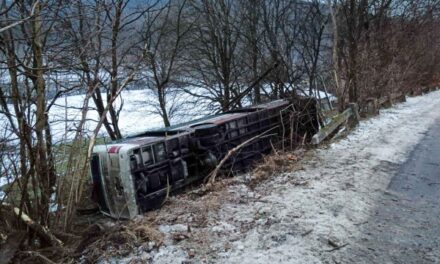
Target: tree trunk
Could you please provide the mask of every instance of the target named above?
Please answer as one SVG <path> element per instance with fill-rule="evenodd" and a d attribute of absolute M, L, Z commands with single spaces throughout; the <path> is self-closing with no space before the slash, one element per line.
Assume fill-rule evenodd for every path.
<path fill-rule="evenodd" d="M 51 137 L 50 132 L 50 130 L 46 129 L 47 121 L 45 89 L 46 90 L 44 78 L 43 51 L 43 45 L 41 37 L 42 30 L 40 11 L 40 4 L 37 4 L 35 8 L 35 19 L 33 23 L 33 31 L 34 37 L 32 45 L 33 57 L 33 76 L 32 80 L 35 88 L 36 88 L 36 120 L 35 131 L 37 140 L 36 147 L 37 158 L 36 163 L 36 171 L 40 186 L 40 192 L 41 198 L 39 205 L 40 224 L 44 226 L 48 226 L 48 221 L 49 205 L 50 199 L 56 179 L 54 168 L 49 165 L 49 160 L 52 160 L 51 153 L 47 148 L 46 139 Z"/>
<path fill-rule="evenodd" d="M 105 109 L 101 93 L 102 92 L 98 89 L 97 88 L 92 97 L 92 98 L 96 106 L 97 111 L 100 117 L 101 116 L 102 116 L 104 112 L 104 108 Z M 116 134 L 110 124 L 106 115 L 103 120 L 103 124 L 109 136 L 112 140 L 114 140 L 118 139 Z"/>
<path fill-rule="evenodd" d="M 169 127 L 170 125 L 170 121 L 168 115 L 168 113 L 166 107 L 165 88 L 161 86 L 158 86 L 158 96 L 161 115 L 163 119 L 165 127 Z"/>
<path fill-rule="evenodd" d="M 252 70 L 253 80 L 255 80 L 259 77 L 258 74 L 258 40 L 257 36 L 258 16 L 258 12 L 257 12 L 259 7 L 257 1 L 255 0 L 251 0 L 250 13 L 250 34 L 252 65 Z M 261 91 L 260 84 L 256 84 L 254 88 L 254 104 L 262 103 L 261 102 Z"/>
<path fill-rule="evenodd" d="M 333 67 L 333 74 L 336 88 L 336 92 L 338 99 L 338 107 L 340 112 L 344 111 L 345 105 L 345 93 L 340 81 L 340 69 L 339 64 L 340 66 L 339 49 L 339 33 L 337 21 L 337 14 L 334 9 L 331 0 L 328 0 L 327 2 L 330 9 L 330 13 L 332 21 L 333 35 L 332 55 Z"/>

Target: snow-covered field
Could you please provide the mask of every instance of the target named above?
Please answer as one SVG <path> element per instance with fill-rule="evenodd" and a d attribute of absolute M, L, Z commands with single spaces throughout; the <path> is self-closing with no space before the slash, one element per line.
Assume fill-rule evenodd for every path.
<path fill-rule="evenodd" d="M 151 90 L 143 89 L 145 90 L 124 90 L 120 98 L 115 101 L 117 108 L 123 103 L 122 110 L 120 114 L 119 123 L 120 129 L 124 136 L 142 132 L 149 129 L 158 128 L 163 127 L 163 121 L 157 110 L 157 99 Z M 61 97 L 56 100 L 49 112 L 49 118 L 52 132 L 55 142 L 72 139 L 77 125 L 80 119 L 85 95 L 71 95 L 69 96 Z M 170 94 L 168 100 L 168 110 L 170 110 L 171 120 L 172 124 L 186 121 L 204 116 L 211 113 L 207 106 L 207 102 L 198 101 L 192 96 L 182 93 Z M 91 98 L 85 128 L 86 132 L 93 131 L 96 126 L 98 115 L 95 109 Z M 7 126 L 7 121 L 5 115 L 0 114 L 0 132 Z M 105 136 L 105 129 L 101 128 L 101 135 Z"/>
<path fill-rule="evenodd" d="M 158 114 L 156 98 L 152 91 L 146 89 L 144 90 L 124 90 L 119 98 L 115 102 L 118 106 L 122 104 L 122 109 L 119 120 L 119 126 L 124 136 L 142 132 L 149 129 L 164 127 L 162 117 Z M 67 132 L 68 137 L 72 137 L 76 122 L 80 119 L 82 106 L 85 95 L 74 95 L 72 96 L 59 98 L 50 112 L 51 123 L 55 138 L 61 140 Z M 171 115 L 171 120 L 172 124 L 185 121 L 204 116 L 209 113 L 207 110 L 206 102 L 194 101 L 197 99 L 187 94 L 180 93 L 176 94 L 170 94 L 168 104 Z M 86 124 L 86 130 L 93 130 L 98 119 L 98 115 L 94 108 L 93 100 L 90 100 L 90 110 L 87 117 L 89 121 Z M 101 129 L 102 135 L 105 135 L 105 130 Z M 66 113 L 68 118 L 66 123 Z"/>
<path fill-rule="evenodd" d="M 149 260 L 155 263 L 181 263 L 186 260 L 196 263 L 342 263 L 337 254 L 349 248 L 359 235 L 359 227 L 366 222 L 374 207 L 380 194 L 384 192 L 398 165 L 405 161 L 408 154 L 424 135 L 428 128 L 435 122 L 440 122 L 440 90 L 423 96 L 408 98 L 408 101 L 385 110 L 381 110 L 380 116 L 365 120 L 345 138 L 326 146 L 308 152 L 296 170 L 278 175 L 261 183 L 252 190 L 245 181 L 253 175 L 236 176 L 235 183 L 226 188 L 222 193 L 208 194 L 201 198 L 213 202 L 222 195 L 229 196 L 217 208 L 203 213 L 206 218 L 201 222 L 198 214 L 186 208 L 185 199 L 180 196 L 171 199 L 171 204 L 180 203 L 181 210 L 175 213 L 175 219 L 160 226 L 160 230 L 165 234 L 165 243 L 158 251 L 146 253 L 140 250 L 117 262 L 129 262 L 136 258 L 144 261 Z M 184 232 L 187 238 L 180 241 L 173 239 L 174 235 Z M 155 213 L 157 218 L 167 213 L 165 208 Z"/>

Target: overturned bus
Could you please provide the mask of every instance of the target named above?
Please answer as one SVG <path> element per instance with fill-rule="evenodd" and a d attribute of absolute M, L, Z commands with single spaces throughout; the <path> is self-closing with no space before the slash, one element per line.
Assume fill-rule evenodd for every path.
<path fill-rule="evenodd" d="M 93 183 L 93 196 L 102 212 L 114 218 L 131 218 L 161 205 L 168 191 L 176 191 L 191 183 L 199 181 L 205 177 L 212 171 L 231 149 L 252 138 L 266 131 L 271 131 L 263 137 L 259 137 L 247 144 L 236 154 L 225 163 L 222 168 L 228 171 L 243 171 L 247 169 L 259 158 L 271 151 L 273 145 L 288 134 L 292 126 L 292 116 L 299 112 L 296 106 L 287 100 L 278 100 L 271 102 L 220 114 L 159 130 L 146 132 L 104 145 L 95 146 L 91 160 L 91 175 Z M 308 103 L 312 108 L 308 110 L 308 115 L 313 117 L 305 119 L 296 114 L 295 126 L 306 126 L 318 129 L 318 123 L 316 117 L 316 103 L 312 104 Z M 303 127 L 294 131 L 301 133 L 308 129 Z"/>

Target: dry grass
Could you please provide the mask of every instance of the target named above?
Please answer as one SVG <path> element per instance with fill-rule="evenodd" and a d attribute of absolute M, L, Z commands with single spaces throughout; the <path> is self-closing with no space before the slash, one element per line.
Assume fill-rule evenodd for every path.
<path fill-rule="evenodd" d="M 77 257 L 81 256 L 82 260 L 84 260 L 88 263 L 95 263 L 98 259 L 102 259 L 125 256 L 131 253 L 137 248 L 142 246 L 146 252 L 158 247 L 163 243 L 163 235 L 159 232 L 157 228 L 143 218 L 139 218 L 139 219 L 117 224 L 109 227 L 103 227 L 102 225 L 96 224 L 91 226 L 83 233 L 82 240 L 76 249 Z"/>
<path fill-rule="evenodd" d="M 205 185 L 183 194 L 172 196 L 168 199 L 166 204 L 159 210 L 149 212 L 143 217 L 152 223 L 159 224 L 170 224 L 186 223 L 190 222 L 199 227 L 203 227 L 207 225 L 208 214 L 215 213 L 223 204 L 229 202 L 234 202 L 232 197 L 228 192 L 228 188 L 232 185 L 245 183 L 253 188 L 265 180 L 281 173 L 297 169 L 298 159 L 304 155 L 304 150 L 300 149 L 293 152 L 285 152 L 279 151 L 266 156 L 248 173 L 252 176 L 249 181 L 238 180 L 238 177 L 228 178 L 220 178 L 216 181 Z"/>
<path fill-rule="evenodd" d="M 252 170 L 251 175 L 252 175 L 251 180 L 249 184 L 251 188 L 253 188 L 260 183 L 273 176 L 281 173 L 294 170 L 298 160 L 303 154 L 303 150 L 300 149 L 293 152 L 277 152 L 264 157 L 262 161 Z"/>
<path fill-rule="evenodd" d="M 233 183 L 230 179 L 225 179 L 212 184 L 213 187 L 208 190 L 203 186 L 191 192 L 170 197 L 165 206 L 158 210 L 149 212 L 145 215 L 146 218 L 157 224 L 167 224 L 186 223 L 190 222 L 199 227 L 206 226 L 209 213 L 218 210 L 222 204 L 228 200 L 228 196 L 225 192 L 226 186 L 227 186 Z"/>

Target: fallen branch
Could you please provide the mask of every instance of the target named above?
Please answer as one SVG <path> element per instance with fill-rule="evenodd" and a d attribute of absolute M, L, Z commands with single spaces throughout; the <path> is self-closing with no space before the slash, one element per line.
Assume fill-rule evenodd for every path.
<path fill-rule="evenodd" d="M 43 263 L 50 264 L 54 264 L 56 263 L 52 261 L 43 255 L 37 252 L 33 251 L 21 251 L 20 254 L 34 258 L 36 258 L 40 259 Z"/>
<path fill-rule="evenodd" d="M 327 250 L 326 251 L 326 252 L 330 252 L 338 250 L 348 245 L 348 243 L 342 244 L 340 245 L 336 242 L 330 239 L 328 239 L 328 244 L 332 246 L 334 248 Z"/>
<path fill-rule="evenodd" d="M 326 252 L 330 252 L 338 250 L 342 248 L 343 248 L 349 244 L 347 243 L 340 245 L 329 250 L 326 250 Z"/>
<path fill-rule="evenodd" d="M 300 235 L 303 237 L 307 236 L 308 235 L 313 232 L 313 229 L 311 229 L 307 231 Z"/>
<path fill-rule="evenodd" d="M 52 234 L 48 228 L 41 225 L 34 221 L 26 214 L 18 208 L 13 206 L 12 205 L 7 203 L 3 203 L 2 206 L 7 207 L 12 209 L 12 210 L 20 219 L 22 221 L 30 228 L 36 232 L 41 238 L 52 246 L 56 246 L 61 247 L 63 246 L 63 242 L 61 241 Z"/>
<path fill-rule="evenodd" d="M 169 177 L 167 177 L 167 184 L 166 195 L 163 201 L 162 202 L 161 206 L 163 206 L 167 201 L 169 197 L 170 193 L 171 187 L 169 183 Z"/>
<path fill-rule="evenodd" d="M 270 143 L 272 148 L 272 152 L 273 151 L 275 155 L 279 156 L 279 154 L 275 147 L 274 146 L 271 140 Z"/>
<path fill-rule="evenodd" d="M 266 135 L 271 131 L 279 127 L 275 126 L 258 135 L 255 136 L 247 140 L 235 147 L 228 151 L 228 152 L 225 156 L 216 167 L 210 174 L 209 176 L 208 185 L 212 185 L 215 181 L 217 175 L 219 171 L 228 159 L 239 150 L 251 142 Z"/>

